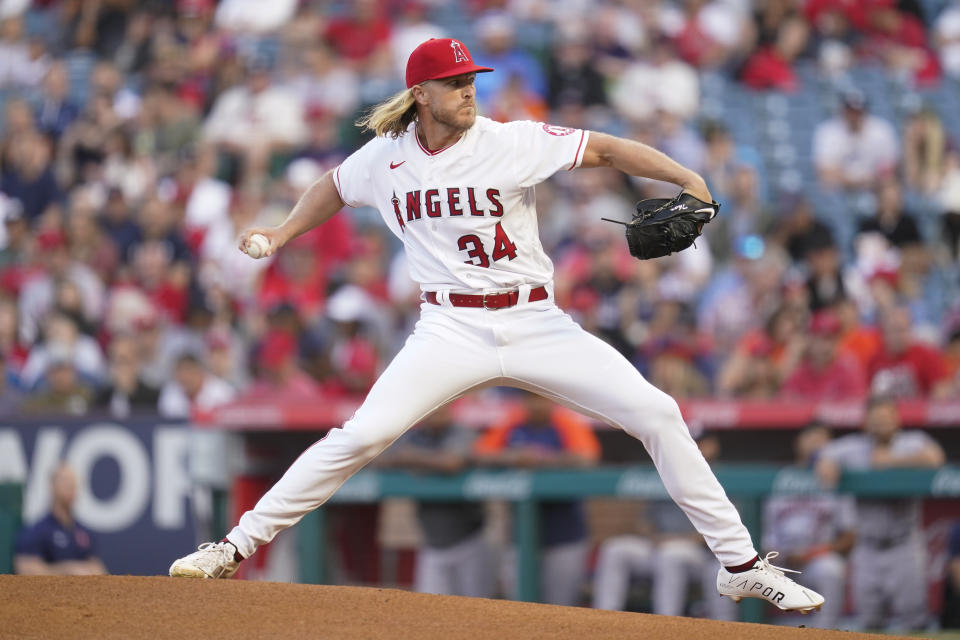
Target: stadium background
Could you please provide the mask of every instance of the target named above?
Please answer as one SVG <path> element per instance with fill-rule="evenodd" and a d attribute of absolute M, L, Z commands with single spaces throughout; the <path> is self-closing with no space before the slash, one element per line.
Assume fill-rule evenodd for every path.
<path fill-rule="evenodd" d="M 583 325 L 610 342 L 721 437 L 723 462 L 789 463 L 793 432 L 817 414 L 844 431 L 856 427 L 867 390 L 893 393 L 909 404 L 910 427 L 929 427 L 956 463 L 960 361 L 960 120 L 960 3 L 700 0 L 673 2 L 255 2 L 249 1 L 115 2 L 5 2 L 0 31 L 0 187 L 4 224 L 0 231 L 0 350 L 5 370 L 0 403 L 0 476 L 29 486 L 23 498 L 27 521 L 43 512 L 45 470 L 80 435 L 102 447 L 86 446 L 88 508 L 129 495 L 126 515 L 106 514 L 96 527 L 114 551 L 146 536 L 175 555 L 231 518 L 218 512 L 224 490 L 233 487 L 233 509 L 248 501 L 306 444 L 349 413 L 410 330 L 419 304 L 397 244 L 370 210 L 346 210 L 324 228 L 298 239 L 272 260 L 252 261 L 235 250 L 234 238 L 245 225 L 280 222 L 302 189 L 364 142 L 352 123 L 363 109 L 400 88 L 405 55 L 427 36 L 456 36 L 497 73 L 477 78 L 481 113 L 497 119 L 533 119 L 631 136 L 658 147 L 704 175 L 723 211 L 694 251 L 653 263 L 637 263 L 626 255 L 620 228 L 599 219 L 625 217 L 637 198 L 672 194 L 670 187 L 598 170 L 562 175 L 537 188 L 543 244 L 556 263 L 557 301 Z M 341 540 L 349 582 L 384 581 L 383 557 L 401 568 L 385 578 L 405 585 L 415 532 L 398 533 L 412 519 L 367 507 L 355 526 L 374 533 L 359 552 Z M 834 340 L 830 363 L 860 382 L 842 390 L 812 383 L 799 366 L 812 341 Z M 461 422 L 488 427 L 515 398 L 496 390 L 472 397 L 456 410 Z M 874 135 L 840 159 L 830 154 L 844 143 L 836 127 L 845 108 L 873 117 Z M 605 464 L 644 461 L 638 443 L 598 425 Z M 617 503 L 591 510 L 592 537 L 600 540 L 628 520 Z M 897 338 L 915 345 L 906 367 L 885 351 Z M 146 461 L 148 490 L 131 489 L 132 460 Z M 189 455 L 190 485 L 167 463 Z M 188 423 L 206 426 L 158 437 L 165 426 Z M 956 500 L 937 505 L 956 516 Z M 119 558 L 111 570 L 134 571 Z"/>

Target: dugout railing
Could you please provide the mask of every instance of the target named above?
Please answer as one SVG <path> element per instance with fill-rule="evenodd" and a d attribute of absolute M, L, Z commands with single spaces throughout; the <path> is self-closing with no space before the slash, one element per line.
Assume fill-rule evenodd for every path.
<path fill-rule="evenodd" d="M 347 481 L 330 500 L 335 504 L 372 503 L 391 498 L 404 498 L 423 501 L 502 500 L 514 503 L 514 539 L 517 549 L 519 600 L 536 602 L 539 592 L 538 542 L 540 502 L 601 497 L 617 497 L 625 499 L 666 499 L 667 493 L 653 466 L 580 470 L 505 470 L 501 471 L 475 470 L 452 476 L 435 476 L 396 471 L 361 471 Z M 758 544 L 761 539 L 763 502 L 768 496 L 818 493 L 822 491 L 811 471 L 787 467 L 714 465 L 716 476 L 738 508 L 745 524 Z M 935 469 L 899 469 L 844 473 L 836 491 L 864 497 L 917 497 L 960 498 L 960 465 Z M 299 527 L 300 582 L 321 584 L 327 582 L 329 565 L 327 554 L 329 547 L 325 512 L 322 507 L 302 518 Z M 764 619 L 765 603 L 749 598 L 741 603 L 741 620 L 757 622 Z"/>

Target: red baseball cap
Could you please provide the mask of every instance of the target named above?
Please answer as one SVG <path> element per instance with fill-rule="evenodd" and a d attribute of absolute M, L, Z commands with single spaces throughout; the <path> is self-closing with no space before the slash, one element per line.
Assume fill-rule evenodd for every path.
<path fill-rule="evenodd" d="M 428 40 L 420 44 L 409 56 L 406 68 L 406 87 L 410 88 L 425 81 L 451 77 L 468 73 L 490 72 L 495 69 L 475 65 L 465 45 L 456 39 L 443 38 Z"/>
<path fill-rule="evenodd" d="M 819 336 L 833 336 L 839 334 L 842 328 L 838 316 L 833 312 L 829 310 L 821 310 L 812 316 L 810 323 L 809 330 L 811 334 Z"/>

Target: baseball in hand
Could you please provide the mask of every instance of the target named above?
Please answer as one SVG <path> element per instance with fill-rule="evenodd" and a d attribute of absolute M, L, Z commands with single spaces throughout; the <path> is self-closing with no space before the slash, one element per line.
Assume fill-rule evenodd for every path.
<path fill-rule="evenodd" d="M 257 259 L 264 257 L 269 247 L 269 240 L 263 235 L 258 233 L 250 236 L 247 241 L 246 246 L 246 253 L 251 257 Z"/>

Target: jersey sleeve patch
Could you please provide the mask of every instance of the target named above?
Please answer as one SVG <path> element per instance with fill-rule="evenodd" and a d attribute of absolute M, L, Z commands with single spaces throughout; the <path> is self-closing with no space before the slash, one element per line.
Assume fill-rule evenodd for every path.
<path fill-rule="evenodd" d="M 573 134 L 576 130 L 572 128 L 565 127 L 548 124 L 543 124 L 542 129 L 547 133 L 554 136 L 565 136 Z"/>

